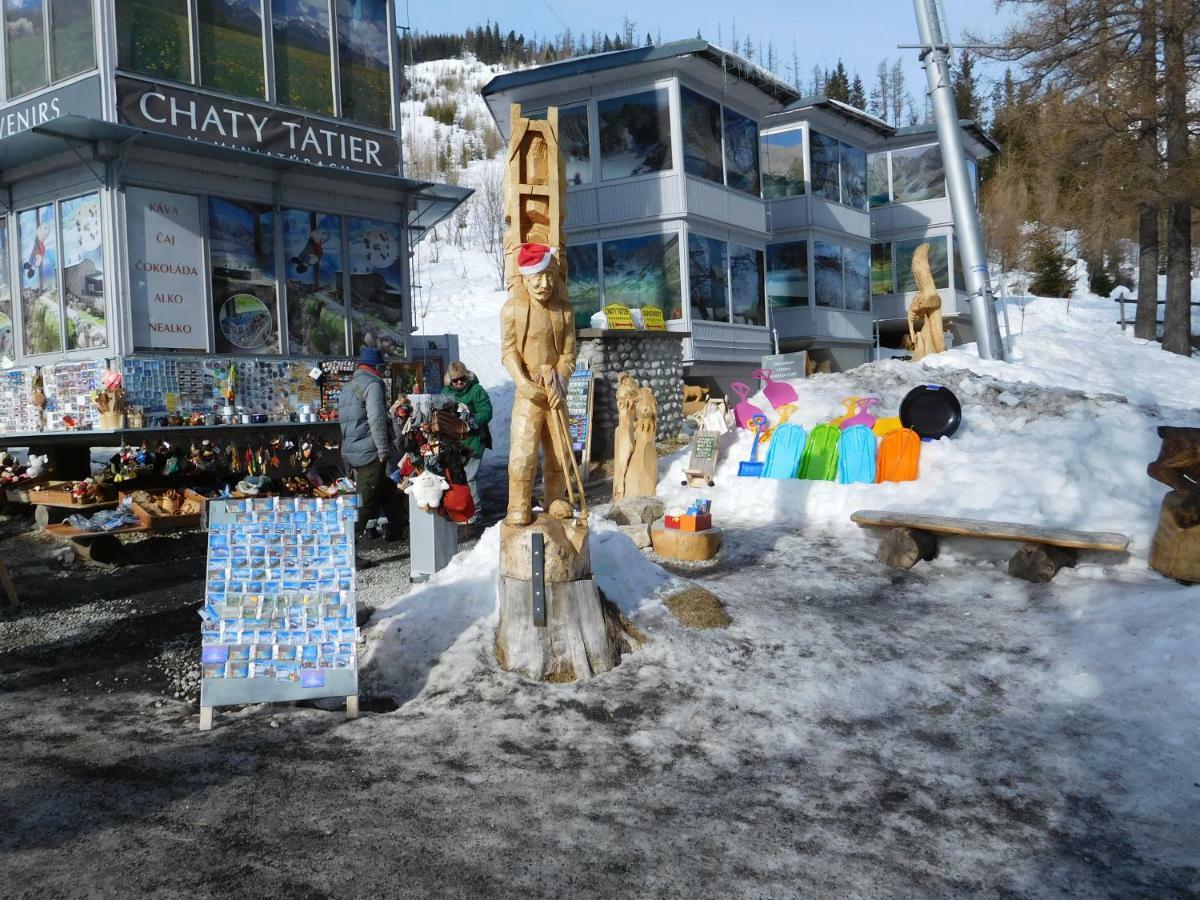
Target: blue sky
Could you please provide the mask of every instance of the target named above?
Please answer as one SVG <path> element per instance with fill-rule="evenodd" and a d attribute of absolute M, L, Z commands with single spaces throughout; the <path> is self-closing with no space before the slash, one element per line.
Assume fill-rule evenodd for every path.
<path fill-rule="evenodd" d="M 758 44 L 772 38 L 781 61 L 778 69 L 786 78 L 790 75 L 793 40 L 806 82 L 813 64 L 832 68 L 840 56 L 850 70 L 858 70 L 867 86 L 881 58 L 905 57 L 910 88 L 916 98 L 925 82 L 914 50 L 898 51 L 896 44 L 916 42 L 917 35 L 912 0 L 838 0 L 834 2 L 748 0 L 733 5 L 702 0 L 656 0 L 651 4 L 608 5 L 580 0 L 530 0 L 504 7 L 475 0 L 444 0 L 436 4 L 397 0 L 399 23 L 410 16 L 413 29 L 429 32 L 457 31 L 489 19 L 497 20 L 503 30 L 543 35 L 560 33 L 566 24 L 574 31 L 589 35 L 594 30 L 611 33 L 619 31 L 625 14 L 635 22 L 639 43 L 648 31 L 657 40 L 660 30 L 663 41 L 694 37 L 698 28 L 704 37 L 717 43 L 719 26 L 724 45 L 730 46 L 730 29 L 735 21 L 740 44 L 748 32 Z M 945 0 L 953 38 L 968 30 L 983 34 L 995 34 L 1014 18 L 1008 10 L 997 14 L 993 0 Z"/>

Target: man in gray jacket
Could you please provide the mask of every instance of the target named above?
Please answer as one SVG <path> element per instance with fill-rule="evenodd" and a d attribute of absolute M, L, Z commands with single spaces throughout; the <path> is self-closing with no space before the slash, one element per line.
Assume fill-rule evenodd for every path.
<path fill-rule="evenodd" d="M 356 533 L 360 538 L 367 524 L 381 505 L 389 523 L 389 540 L 401 538 L 405 523 L 404 510 L 394 483 L 386 475 L 386 465 L 394 453 L 389 426 L 385 385 L 381 373 L 383 359 L 380 349 L 364 345 L 360 355 L 359 365 L 350 381 L 342 389 L 339 399 L 338 414 L 342 437 L 342 454 L 352 470 L 360 499 Z"/>

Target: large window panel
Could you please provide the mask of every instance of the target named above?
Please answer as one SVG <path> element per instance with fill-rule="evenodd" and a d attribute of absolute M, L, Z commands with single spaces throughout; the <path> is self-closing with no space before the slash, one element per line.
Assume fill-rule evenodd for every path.
<path fill-rule="evenodd" d="M 13 308 L 9 274 L 8 233 L 8 220 L 0 217 L 0 367 L 7 368 L 13 366 L 16 356 L 14 327 L 13 323 Z"/>
<path fill-rule="evenodd" d="M 868 209 L 867 187 L 867 156 L 865 151 L 848 144 L 840 143 L 841 202 L 854 208 L 865 211 Z"/>
<path fill-rule="evenodd" d="M 866 248 L 859 249 L 846 247 L 843 251 L 843 289 L 846 309 L 864 311 L 870 310 L 871 286 L 871 251 Z"/>
<path fill-rule="evenodd" d="M 391 82 L 388 63 L 387 0 L 336 0 L 340 81 L 343 117 L 384 129 L 391 126 Z"/>
<path fill-rule="evenodd" d="M 809 278 L 806 240 L 769 245 L 767 249 L 767 294 L 771 308 L 806 307 L 809 302 Z"/>
<path fill-rule="evenodd" d="M 279 340 L 277 292 L 274 246 L 274 214 L 269 206 L 210 198 L 208 227 L 217 353 L 279 353 Z"/>
<path fill-rule="evenodd" d="M 867 180 L 868 200 L 871 207 L 883 206 L 890 203 L 888 164 L 888 156 L 886 152 L 868 154 L 868 171 Z"/>
<path fill-rule="evenodd" d="M 265 96 L 265 79 L 261 0 L 197 0 L 200 64 L 200 81 L 203 86 L 243 96 L 261 98 Z"/>
<path fill-rule="evenodd" d="M 728 281 L 728 256 L 725 242 L 689 232 L 688 239 L 689 292 L 691 316 L 694 321 L 708 321 L 729 322 Z"/>
<path fill-rule="evenodd" d="M 47 85 L 47 71 L 45 45 L 45 0 L 4 0 L 3 4 L 8 82 L 8 95 L 12 98 L 32 91 Z"/>
<path fill-rule="evenodd" d="M 766 326 L 766 315 L 764 296 L 764 260 L 762 251 L 730 243 L 729 249 L 731 301 L 731 319 L 732 323 Z"/>
<path fill-rule="evenodd" d="M 839 307 L 843 306 L 842 291 L 842 248 L 838 245 L 816 240 L 813 245 L 815 274 L 814 284 L 816 305 L 827 307 Z"/>
<path fill-rule="evenodd" d="M 64 297 L 67 350 L 105 348 L 107 344 L 104 264 L 99 193 L 93 193 L 63 201 L 60 206 L 62 239 L 62 281 Z"/>
<path fill-rule="evenodd" d="M 559 110 L 559 132 L 560 148 L 566 161 L 566 175 L 568 185 L 581 185 L 590 183 L 592 179 L 588 111 L 587 106 L 577 106 Z"/>
<path fill-rule="evenodd" d="M 878 296 L 894 293 L 893 274 L 892 246 L 890 242 L 872 244 L 871 251 L 871 295 Z"/>
<path fill-rule="evenodd" d="M 289 353 L 299 355 L 340 356 L 347 352 L 345 329 L 345 311 L 342 287 L 343 264 L 341 220 L 339 216 L 294 209 L 283 210 L 288 343 Z"/>
<path fill-rule="evenodd" d="M 63 348 L 58 282 L 59 257 L 57 239 L 57 225 L 54 203 L 41 206 L 18 214 L 20 285 L 24 355 L 31 355 L 60 352 Z"/>
<path fill-rule="evenodd" d="M 191 58 L 188 15 L 188 0 L 115 0 L 118 66 L 124 70 L 180 82 L 189 82 L 191 78 Z"/>
<path fill-rule="evenodd" d="M 59 80 L 95 67 L 94 33 L 92 17 L 92 6 L 89 0 L 50 0 L 51 22 L 51 38 L 53 69 L 52 78 Z"/>
<path fill-rule="evenodd" d="M 945 197 L 945 175 L 939 145 L 930 145 L 922 147 L 891 151 L 893 197 L 895 203 L 908 203 Z"/>
<path fill-rule="evenodd" d="M 598 104 L 602 180 L 611 180 L 641 175 L 670 169 L 672 164 L 669 103 L 667 88 L 659 88 L 635 94 L 601 100 Z"/>
<path fill-rule="evenodd" d="M 599 254 L 596 243 L 588 243 L 567 247 L 568 292 L 573 309 L 576 328 L 591 328 L 591 317 L 602 308 L 599 272 Z"/>
<path fill-rule="evenodd" d="M 912 240 L 895 242 L 895 255 L 898 286 L 900 293 L 915 292 L 917 288 L 912 272 L 912 264 L 915 251 L 923 243 L 930 243 L 929 261 L 936 287 L 940 289 L 949 287 L 949 278 L 947 248 L 947 239 L 943 235 Z"/>
<path fill-rule="evenodd" d="M 331 67 L 329 7 L 327 0 L 271 0 L 276 97 L 279 104 L 331 116 L 334 110 L 332 71 Z"/>
<path fill-rule="evenodd" d="M 724 125 L 726 182 L 729 187 L 757 196 L 760 192 L 760 174 L 758 128 L 754 120 L 727 108 L 724 111 Z"/>
<path fill-rule="evenodd" d="M 762 179 L 763 197 L 768 200 L 803 195 L 805 190 L 804 179 L 804 162 L 803 129 L 798 129 L 764 135 L 761 140 L 762 152 Z"/>
<path fill-rule="evenodd" d="M 718 183 L 723 183 L 721 111 L 719 103 L 686 88 L 681 88 L 681 112 L 683 135 L 684 169 L 688 173 Z"/>
<path fill-rule="evenodd" d="M 403 283 L 399 225 L 393 223 L 351 217 L 346 219 L 350 251 L 352 338 L 351 352 L 358 353 L 366 333 L 372 334 L 385 356 L 399 358 L 404 356 Z"/>
<path fill-rule="evenodd" d="M 605 304 L 617 303 L 633 309 L 651 306 L 659 308 L 667 319 L 678 319 L 682 317 L 678 237 L 674 235 L 650 235 L 603 242 L 603 279 Z"/>
<path fill-rule="evenodd" d="M 815 131 L 810 131 L 811 177 L 813 195 L 834 202 L 840 202 L 839 149 L 840 141 Z"/>

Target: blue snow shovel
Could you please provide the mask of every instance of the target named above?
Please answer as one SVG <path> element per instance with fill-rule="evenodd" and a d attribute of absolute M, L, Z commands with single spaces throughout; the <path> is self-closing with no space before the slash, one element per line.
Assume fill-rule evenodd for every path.
<path fill-rule="evenodd" d="M 750 418 L 750 424 L 755 426 L 755 436 L 749 460 L 739 462 L 738 475 L 742 477 L 761 477 L 764 469 L 764 463 L 756 460 L 756 453 L 762 435 L 767 427 L 768 421 L 765 415 L 757 414 Z"/>

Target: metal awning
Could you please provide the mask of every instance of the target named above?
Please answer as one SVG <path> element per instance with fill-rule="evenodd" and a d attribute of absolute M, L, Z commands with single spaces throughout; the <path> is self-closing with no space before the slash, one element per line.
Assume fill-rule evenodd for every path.
<path fill-rule="evenodd" d="M 284 182 L 292 174 L 325 179 L 370 188 L 393 202 L 409 202 L 408 226 L 415 231 L 414 240 L 445 219 L 474 192 L 470 188 L 412 179 L 397 175 L 349 170 L 271 155 L 243 148 L 203 142 L 77 115 L 67 115 L 0 141 L 0 172 L 59 152 L 64 141 L 69 145 L 108 143 L 159 150 L 251 167 L 276 173 L 278 182 Z M 97 157 L 117 155 L 113 150 Z"/>

